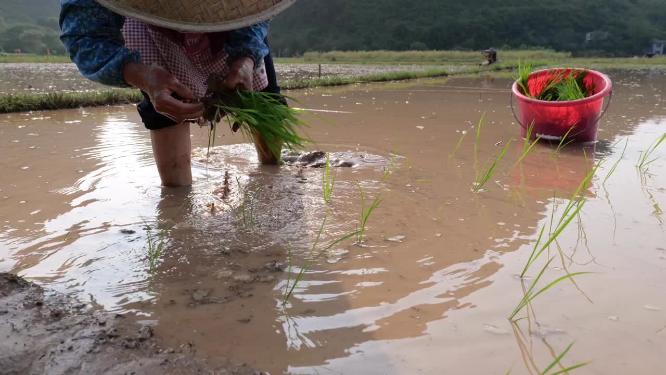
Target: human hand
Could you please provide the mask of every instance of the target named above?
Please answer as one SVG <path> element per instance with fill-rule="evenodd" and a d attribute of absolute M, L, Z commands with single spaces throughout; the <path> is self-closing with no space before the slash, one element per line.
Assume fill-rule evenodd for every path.
<path fill-rule="evenodd" d="M 123 73 L 126 82 L 131 85 L 136 87 L 147 93 L 156 111 L 178 123 L 184 122 L 188 120 L 195 120 L 199 118 L 203 115 L 204 107 L 202 103 L 187 103 L 195 99 L 191 90 L 180 82 L 169 72 L 164 68 L 154 65 L 150 66 L 136 63 L 130 63 L 125 66 Z M 178 99 L 172 95 L 178 95 Z"/>
<path fill-rule="evenodd" d="M 233 90 L 241 89 L 240 90 L 252 91 L 253 87 L 254 60 L 248 57 L 243 57 L 234 61 L 230 66 L 230 71 L 225 80 L 224 84 L 226 88 Z"/>

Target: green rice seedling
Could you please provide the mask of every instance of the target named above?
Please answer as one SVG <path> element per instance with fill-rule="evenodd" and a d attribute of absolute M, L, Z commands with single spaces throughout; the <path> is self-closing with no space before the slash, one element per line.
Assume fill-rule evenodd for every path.
<path fill-rule="evenodd" d="M 664 133 L 645 151 L 641 152 L 639 160 L 637 166 L 638 170 L 642 173 L 646 173 L 650 165 L 659 158 L 652 158 L 652 156 L 656 150 L 660 147 L 662 143 L 666 142 L 666 133 Z"/>
<path fill-rule="evenodd" d="M 162 257 L 166 243 L 165 234 L 164 232 L 160 232 L 155 238 L 153 235 L 150 227 L 146 225 L 147 240 L 146 247 L 149 270 L 152 274 L 156 271 Z"/>
<path fill-rule="evenodd" d="M 569 101 L 584 99 L 587 95 L 580 83 L 579 85 L 578 79 L 572 74 L 561 81 L 556 87 L 558 94 L 558 101 Z"/>
<path fill-rule="evenodd" d="M 368 207 L 366 207 L 366 195 L 359 184 L 358 188 L 360 193 L 361 209 L 359 217 L 359 221 L 357 229 L 357 243 L 361 244 L 364 242 L 367 224 L 371 215 L 379 206 L 381 202 L 380 196 L 376 196 L 372 201 Z"/>
<path fill-rule="evenodd" d="M 467 134 L 467 132 L 468 131 L 464 130 L 460 133 L 462 133 L 452 152 L 449 156 L 449 160 L 453 159 L 457 153 L 461 146 Z"/>
<path fill-rule="evenodd" d="M 555 358 L 553 360 L 541 373 L 541 375 L 552 375 L 567 374 L 571 371 L 581 368 L 589 364 L 589 362 L 585 362 L 566 367 L 566 368 L 560 363 L 573 347 L 574 343 L 572 343 L 567 346 L 567 348 Z M 559 370 L 552 372 L 548 372 L 552 370 L 557 366 L 561 367 Z"/>
<path fill-rule="evenodd" d="M 387 181 L 389 177 L 393 174 L 396 163 L 397 156 L 395 154 L 391 154 L 391 158 L 389 160 L 388 164 L 383 170 L 383 176 L 382 181 Z"/>
<path fill-rule="evenodd" d="M 562 282 L 576 277 L 582 275 L 590 273 L 588 272 L 584 272 L 568 273 L 550 282 L 543 287 L 537 290 L 537 286 L 543 277 L 546 271 L 555 258 L 550 258 L 546 263 L 532 282 L 523 297 L 514 309 L 510 316 L 507 318 L 511 321 L 514 321 L 515 316 L 527 306 L 531 304 L 536 298 Z"/>
<path fill-rule="evenodd" d="M 282 302 L 283 306 L 287 304 L 297 286 L 302 280 L 304 276 L 310 269 L 313 263 L 322 255 L 335 246 L 357 235 L 358 231 L 353 232 L 340 237 L 331 242 L 320 250 L 317 251 L 324 229 L 328 216 L 325 216 L 318 230 L 314 241 L 310 249 L 308 259 L 304 265 L 300 269 L 298 273 L 292 282 L 290 278 L 287 281 L 286 291 Z M 291 254 L 290 256 L 289 265 L 289 269 L 291 269 Z"/>
<path fill-rule="evenodd" d="M 520 164 L 529 154 L 533 150 L 537 143 L 541 140 L 541 136 L 537 136 L 533 141 L 531 140 L 534 129 L 534 123 L 533 121 L 528 130 L 526 136 L 523 143 L 523 147 L 521 155 L 514 165 L 514 166 Z"/>
<path fill-rule="evenodd" d="M 522 61 L 519 61 L 518 66 L 518 75 L 516 78 L 519 87 L 524 95 L 528 97 L 533 98 L 530 92 L 528 84 L 529 78 L 532 72 L 533 72 L 533 68 L 531 64 L 527 63 L 524 64 Z"/>
<path fill-rule="evenodd" d="M 593 178 L 600 166 L 599 162 L 595 167 L 591 169 L 581 182 L 565 207 L 553 230 L 553 224 L 555 223 L 554 216 L 551 219 L 551 230 L 548 238 L 542 245 L 541 242 L 545 228 L 543 227 L 531 254 L 520 275 L 523 279 L 532 265 L 558 238 L 570 224 L 580 213 L 586 201 L 582 195 L 585 190 L 590 186 Z"/>
<path fill-rule="evenodd" d="M 481 133 L 483 127 L 485 122 L 486 112 L 484 112 L 478 122 L 476 128 L 476 132 L 474 149 L 475 157 L 478 153 L 478 148 L 480 143 Z"/>
<path fill-rule="evenodd" d="M 210 122 L 212 128 L 221 121 L 221 116 L 225 116 L 231 128 L 235 131 L 240 130 L 248 139 L 252 139 L 256 136 L 260 136 L 266 144 L 268 149 L 276 160 L 280 159 L 282 146 L 290 149 L 301 148 L 309 141 L 305 138 L 301 137 L 296 130 L 306 124 L 299 117 L 301 112 L 285 104 L 282 96 L 274 93 L 243 91 L 232 91 L 221 89 L 210 94 L 203 100 L 206 107 L 204 118 Z M 219 89 L 219 86 L 211 86 L 215 89 Z"/>
<path fill-rule="evenodd" d="M 506 154 L 512 142 L 511 139 L 503 148 L 498 155 L 492 162 L 484 172 L 478 174 L 474 183 L 472 187 L 472 191 L 476 193 L 480 192 L 487 183 L 494 175 L 497 167 Z"/>
<path fill-rule="evenodd" d="M 548 101 L 568 101 L 581 99 L 587 97 L 588 93 L 583 82 L 587 74 L 585 71 L 560 70 L 552 74 L 545 86 L 537 96 L 536 94 L 536 99 Z"/>
<path fill-rule="evenodd" d="M 239 178 L 236 177 L 239 194 L 243 195 L 242 196 L 242 201 L 239 207 L 242 221 L 243 225 L 247 228 L 254 226 L 255 222 L 254 211 L 255 213 L 255 204 L 254 206 L 255 197 L 252 193 L 248 192 L 248 189 L 243 189 L 242 185 Z M 259 192 L 257 190 L 257 195 Z"/>
<path fill-rule="evenodd" d="M 335 176 L 332 172 L 331 164 L 330 159 L 330 154 L 327 154 L 322 177 L 322 183 L 323 199 L 326 204 L 330 204 L 334 188 L 335 180 Z"/>
<path fill-rule="evenodd" d="M 571 127 L 562 137 L 559 142 L 555 150 L 553 150 L 553 155 L 559 155 L 561 151 L 575 140 L 574 138 L 569 139 L 569 137 L 571 133 L 575 128 L 576 127 Z"/>
<path fill-rule="evenodd" d="M 602 185 L 605 186 L 607 182 L 610 178 L 615 172 L 620 162 L 621 162 L 625 155 L 627 149 L 628 143 L 628 139 L 627 139 L 624 146 L 623 150 L 618 159 L 612 166 L 608 173 L 604 179 Z"/>

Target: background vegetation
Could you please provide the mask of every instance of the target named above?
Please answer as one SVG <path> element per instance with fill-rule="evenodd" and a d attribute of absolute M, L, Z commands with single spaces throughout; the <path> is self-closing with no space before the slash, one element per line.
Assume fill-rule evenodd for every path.
<path fill-rule="evenodd" d="M 653 39 L 666 39 L 666 0 L 572 0 L 553 2 L 534 0 L 422 0 L 413 2 L 389 0 L 299 0 L 297 4 L 274 20 L 271 34 L 273 51 L 279 56 L 299 56 L 307 52 L 327 51 L 390 50 L 396 51 L 415 50 L 477 50 L 492 47 L 500 49 L 547 49 L 570 52 L 575 56 L 628 56 L 645 54 Z M 59 4 L 58 0 L 1 0 L 0 5 L 0 51 L 13 52 L 17 49 L 30 53 L 45 54 L 48 49 L 56 53 L 64 53 L 58 38 L 58 16 Z"/>
<path fill-rule="evenodd" d="M 622 56 L 643 54 L 655 38 L 666 38 L 666 0 L 574 0 L 560 1 L 518 0 L 423 0 L 417 1 L 375 0 L 301 0 L 273 22 L 272 39 L 274 52 L 284 56 L 299 55 L 308 51 L 362 50 L 477 50 L 492 47 L 504 49 L 544 48 L 572 52 L 577 55 L 593 55 Z M 586 42 L 587 32 L 594 39 Z"/>
<path fill-rule="evenodd" d="M 46 54 L 49 50 L 54 54 L 64 54 L 64 49 L 59 39 L 59 27 L 58 22 L 59 2 L 55 0 L 0 0 L 0 52 L 13 52 L 20 50 L 25 53 Z"/>

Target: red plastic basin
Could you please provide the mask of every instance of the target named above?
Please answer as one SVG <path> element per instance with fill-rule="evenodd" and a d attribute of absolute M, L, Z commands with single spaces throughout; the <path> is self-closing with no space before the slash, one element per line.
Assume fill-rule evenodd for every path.
<path fill-rule="evenodd" d="M 544 101 L 531 98 L 521 93 L 517 81 L 513 84 L 512 93 L 516 100 L 518 113 L 514 110 L 514 114 L 521 127 L 521 135 L 525 138 L 528 133 L 528 129 L 533 126 L 531 136 L 532 140 L 538 137 L 549 140 L 559 140 L 566 136 L 567 140 L 589 143 L 597 140 L 598 125 L 610 103 L 612 95 L 612 83 L 609 77 L 597 71 L 582 69 L 569 69 L 558 68 L 536 71 L 530 75 L 530 81 L 554 75 L 565 70 L 587 71 L 586 81 L 590 84 L 593 94 L 583 99 L 572 101 Z M 609 99 L 604 109 L 605 98 Z"/>

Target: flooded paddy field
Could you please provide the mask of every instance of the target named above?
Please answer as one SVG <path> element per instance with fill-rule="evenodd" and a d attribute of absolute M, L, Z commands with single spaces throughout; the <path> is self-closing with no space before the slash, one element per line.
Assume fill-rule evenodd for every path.
<path fill-rule="evenodd" d="M 57 91 L 64 92 L 76 92 L 105 89 L 105 87 L 82 77 L 74 64 L 68 63 L 33 64 L 29 63 L 5 63 L 0 65 L 0 95 L 30 92 L 41 93 Z M 321 77 L 354 77 L 395 72 L 414 72 L 425 71 L 435 68 L 445 68 L 454 72 L 468 67 L 461 65 L 448 67 L 444 66 L 412 65 L 383 65 L 321 64 Z M 296 80 L 320 78 L 319 64 L 281 64 L 276 64 L 276 70 L 282 80 Z"/>
<path fill-rule="evenodd" d="M 325 158 L 318 154 L 289 155 L 283 167 L 260 167 L 252 146 L 225 129 L 207 156 L 208 131 L 193 126 L 195 186 L 186 190 L 161 189 L 152 159 L 149 138 L 132 106 L 0 115 L 0 167 L 4 174 L 0 184 L 0 272 L 13 272 L 48 289 L 151 328 L 163 348 L 188 347 L 213 369 L 232 361 L 275 374 L 506 374 L 555 373 L 583 363 L 580 374 L 653 374 L 662 372 L 666 338 L 666 237 L 663 208 L 666 204 L 666 147 L 654 148 L 647 168 L 636 168 L 641 156 L 666 130 L 666 109 L 662 104 L 666 81 L 662 73 L 616 71 L 614 101 L 601 125 L 600 142 L 585 147 L 538 144 L 520 161 L 525 146 L 509 109 L 509 80 L 487 78 L 462 78 L 365 85 L 290 92 L 304 109 L 312 150 L 329 152 L 335 179 L 329 204 L 322 194 Z M 474 193 L 474 185 L 512 139 L 489 181 Z M 362 216 L 375 201 L 380 203 L 369 216 L 361 242 L 357 231 Z M 535 248 L 544 250 L 520 278 Z M 509 320 L 526 296 L 533 298 Z M 559 278 L 563 280 L 535 296 L 537 292 Z"/>

